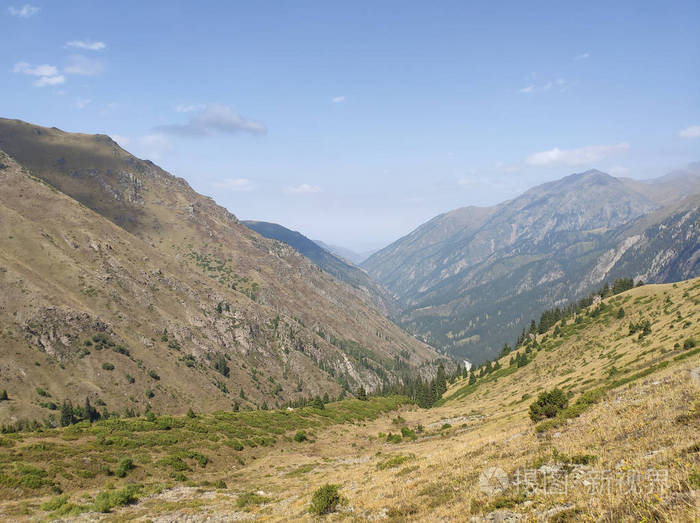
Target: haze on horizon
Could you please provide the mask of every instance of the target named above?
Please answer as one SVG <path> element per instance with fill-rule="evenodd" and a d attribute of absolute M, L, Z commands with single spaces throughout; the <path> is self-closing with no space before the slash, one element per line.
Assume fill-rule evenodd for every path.
<path fill-rule="evenodd" d="M 700 159 L 700 4 L 689 0 L 666 5 L 649 2 L 590 2 L 580 6 L 549 2 L 503 4 L 444 2 L 437 6 L 408 2 L 226 4 L 114 3 L 68 1 L 61 4 L 33 1 L 0 3 L 1 116 L 74 131 L 109 134 L 126 149 L 187 179 L 197 191 L 210 195 L 240 218 L 276 222 L 316 239 L 362 251 L 386 245 L 437 214 L 466 205 L 490 205 L 512 197 L 536 184 L 593 168 L 618 176 L 656 177 Z"/>

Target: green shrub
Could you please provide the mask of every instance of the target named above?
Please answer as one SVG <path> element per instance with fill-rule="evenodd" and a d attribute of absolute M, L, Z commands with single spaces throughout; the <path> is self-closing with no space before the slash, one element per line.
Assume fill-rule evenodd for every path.
<path fill-rule="evenodd" d="M 406 439 L 414 440 L 417 438 L 415 430 L 410 429 L 406 427 L 402 427 L 401 432 L 402 437 Z"/>
<path fill-rule="evenodd" d="M 683 344 L 683 349 L 685 350 L 693 348 L 696 346 L 696 342 L 694 338 L 690 337 L 685 340 Z"/>
<path fill-rule="evenodd" d="M 38 395 L 42 397 L 51 397 L 51 394 L 47 391 L 40 387 L 38 387 L 35 389 L 37 394 Z"/>
<path fill-rule="evenodd" d="M 138 499 L 137 495 L 141 489 L 141 485 L 129 485 L 117 490 L 110 490 L 101 492 L 95 497 L 94 508 L 96 512 L 106 513 L 110 512 L 112 508 L 126 505 L 134 503 Z"/>
<path fill-rule="evenodd" d="M 221 374 L 227 378 L 230 374 L 230 369 L 227 363 L 225 356 L 223 354 L 219 354 L 214 358 L 213 365 L 214 369 Z"/>
<path fill-rule="evenodd" d="M 244 446 L 240 441 L 236 440 L 229 440 L 225 442 L 226 445 L 232 448 L 237 451 L 242 451 L 244 448 Z"/>
<path fill-rule="evenodd" d="M 383 470 L 397 467 L 411 459 L 411 456 L 401 455 L 396 455 L 388 458 L 378 463 L 376 467 L 379 470 Z"/>
<path fill-rule="evenodd" d="M 255 492 L 247 492 L 238 496 L 236 504 L 239 509 L 247 507 L 251 505 L 258 505 L 266 503 L 270 501 L 270 498 L 265 497 Z"/>
<path fill-rule="evenodd" d="M 637 322 L 632 322 L 629 326 L 629 335 L 635 334 L 636 332 L 640 332 L 639 337 L 640 339 L 652 332 L 650 320 L 646 319 L 642 319 Z"/>
<path fill-rule="evenodd" d="M 294 441 L 301 443 L 301 442 L 308 441 L 308 437 L 305 431 L 301 430 L 299 432 L 298 430 L 294 436 Z"/>
<path fill-rule="evenodd" d="M 400 443 L 402 440 L 402 436 L 399 434 L 393 434 L 390 432 L 386 437 L 386 442 L 391 443 Z"/>
<path fill-rule="evenodd" d="M 116 472 L 116 476 L 122 478 L 126 476 L 128 472 L 134 468 L 133 460 L 130 458 L 123 458 L 120 462 L 119 466 Z"/>
<path fill-rule="evenodd" d="M 553 418 L 568 405 L 568 400 L 565 393 L 560 388 L 556 388 L 549 392 L 545 391 L 540 393 L 537 398 L 530 406 L 530 417 L 533 422 L 537 422 L 545 418 Z"/>
<path fill-rule="evenodd" d="M 130 356 L 130 352 L 129 349 L 121 345 L 117 345 L 111 349 L 118 354 L 121 354 L 126 356 Z"/>
<path fill-rule="evenodd" d="M 316 490 L 312 496 L 310 510 L 311 513 L 318 515 L 328 514 L 336 511 L 337 507 L 342 502 L 342 498 L 339 493 L 340 485 L 326 484 L 317 490 Z"/>
<path fill-rule="evenodd" d="M 152 379 L 156 380 L 160 380 L 160 376 L 153 370 L 149 370 L 148 374 Z"/>
<path fill-rule="evenodd" d="M 104 362 L 102 365 L 102 369 L 109 371 L 111 371 L 115 368 L 113 364 L 108 362 Z"/>
<path fill-rule="evenodd" d="M 42 510 L 49 512 L 55 511 L 65 505 L 68 499 L 68 494 L 63 494 L 58 496 L 57 496 L 44 503 L 40 506 Z"/>

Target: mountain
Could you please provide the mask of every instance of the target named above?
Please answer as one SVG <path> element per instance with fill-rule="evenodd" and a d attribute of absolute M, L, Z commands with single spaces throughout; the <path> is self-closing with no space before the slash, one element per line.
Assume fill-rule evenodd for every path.
<path fill-rule="evenodd" d="M 662 177 L 646 180 L 636 180 L 628 178 L 619 179 L 628 187 L 633 190 L 642 194 L 659 205 L 670 205 L 689 195 L 700 193 L 700 162 L 695 162 L 690 164 L 685 168 L 675 170 Z"/>
<path fill-rule="evenodd" d="M 291 246 L 319 267 L 341 281 L 361 291 L 366 297 L 369 304 L 377 308 L 386 315 L 396 314 L 397 306 L 391 295 L 367 275 L 365 271 L 345 261 L 300 233 L 274 223 L 257 221 L 243 221 L 242 223 L 262 236 L 279 241 Z"/>
<path fill-rule="evenodd" d="M 366 294 L 335 279 L 287 245 L 264 238 L 241 224 L 233 214 L 150 162 L 137 159 L 106 136 L 67 133 L 14 120 L 0 119 L 0 308 L 0 388 L 6 389 L 14 401 L 0 404 L 0 419 L 43 418 L 65 399 L 81 404 L 87 397 L 113 411 L 154 409 L 161 412 L 184 412 L 189 406 L 201 411 L 240 405 L 241 409 L 271 406 L 327 393 L 333 397 L 361 386 L 371 390 L 406 373 L 430 373 L 441 354 L 403 331 L 365 303 Z"/>
<path fill-rule="evenodd" d="M 319 240 L 312 240 L 317 244 L 324 249 L 339 257 L 348 261 L 356 265 L 360 264 L 378 250 L 373 250 L 360 252 L 356 252 L 350 249 L 341 246 L 331 245 Z"/>
<path fill-rule="evenodd" d="M 496 354 L 504 342 L 512 341 L 524 324 L 544 309 L 564 303 L 574 288 L 576 297 L 590 292 L 605 279 L 626 271 L 625 277 L 639 276 L 647 281 L 663 282 L 697 275 L 696 253 L 698 240 L 692 235 L 698 228 L 697 197 L 685 201 L 686 212 L 674 213 L 670 202 L 677 202 L 683 192 L 667 186 L 680 183 L 688 190 L 697 187 L 689 175 L 647 182 L 643 187 L 654 187 L 665 207 L 628 182 L 593 170 L 534 187 L 516 198 L 491 207 L 466 207 L 438 216 L 369 258 L 361 265 L 397 298 L 403 309 L 400 319 L 403 325 L 435 346 L 443 347 L 455 356 L 481 361 Z M 665 243 L 665 257 L 658 258 L 652 267 L 650 258 L 660 243 Z M 654 229 L 667 231 L 664 240 L 652 239 Z"/>
<path fill-rule="evenodd" d="M 452 376 L 440 403 L 431 409 L 419 408 L 404 396 L 330 402 L 323 410 L 314 407 L 252 412 L 195 412 L 187 416 L 146 416 L 85 422 L 63 428 L 32 430 L 0 435 L 0 513 L 6 521 L 102 520 L 106 511 L 106 520 L 201 521 L 368 521 L 579 522 L 696 521 L 698 516 L 700 399 L 700 325 L 697 305 L 700 298 L 700 278 L 671 285 L 644 285 L 607 298 L 557 322 L 546 332 L 532 335 L 522 347 L 467 376 Z M 309 512 L 312 505 L 333 511 L 322 519 Z"/>

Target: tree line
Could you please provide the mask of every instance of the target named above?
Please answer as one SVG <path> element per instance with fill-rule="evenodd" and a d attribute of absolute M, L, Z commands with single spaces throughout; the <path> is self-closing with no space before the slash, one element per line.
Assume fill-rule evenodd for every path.
<path fill-rule="evenodd" d="M 576 315 L 582 310 L 593 304 L 596 297 L 603 299 L 643 285 L 641 279 L 635 283 L 634 278 L 619 278 L 614 281 L 612 285 L 606 282 L 597 292 L 593 292 L 586 296 L 561 307 L 554 307 L 546 310 L 541 313 L 539 320 L 531 319 L 529 326 L 523 328 L 513 347 L 505 343 L 497 358 L 499 360 L 515 350 L 525 346 L 525 351 L 519 353 L 511 358 L 509 365 L 516 365 L 520 368 L 529 362 L 528 355 L 539 346 L 536 336 L 544 334 L 560 321 L 564 321 Z M 490 360 L 487 360 L 471 372 L 469 384 L 475 383 L 477 375 L 482 377 L 500 369 L 501 365 L 497 360 L 494 365 Z M 555 326 L 554 336 L 559 335 L 559 326 Z M 625 312 L 621 309 L 623 317 Z"/>

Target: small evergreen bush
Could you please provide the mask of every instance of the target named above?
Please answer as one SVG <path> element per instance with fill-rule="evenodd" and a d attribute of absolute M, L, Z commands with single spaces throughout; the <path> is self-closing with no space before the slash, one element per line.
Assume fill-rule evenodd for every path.
<path fill-rule="evenodd" d="M 310 509 L 310 512 L 317 515 L 325 515 L 336 511 L 338 506 L 342 501 L 339 491 L 340 485 L 326 484 L 315 491 L 312 497 Z"/>
<path fill-rule="evenodd" d="M 568 399 L 565 393 L 560 388 L 556 388 L 549 392 L 545 391 L 540 393 L 537 398 L 530 406 L 530 417 L 533 422 L 537 422 L 545 418 L 553 418 L 562 410 L 568 406 Z"/>

